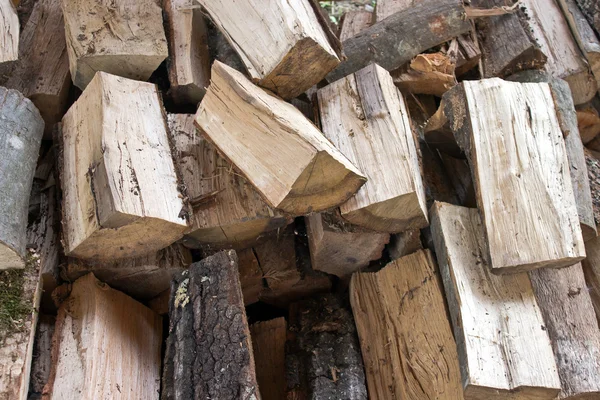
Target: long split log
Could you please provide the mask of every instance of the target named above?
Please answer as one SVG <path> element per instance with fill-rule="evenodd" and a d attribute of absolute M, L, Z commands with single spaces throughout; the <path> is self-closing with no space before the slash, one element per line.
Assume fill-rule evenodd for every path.
<path fill-rule="evenodd" d="M 0 65 L 17 60 L 18 59 L 19 37 L 19 19 L 15 7 L 11 1 L 12 0 L 0 0 Z"/>

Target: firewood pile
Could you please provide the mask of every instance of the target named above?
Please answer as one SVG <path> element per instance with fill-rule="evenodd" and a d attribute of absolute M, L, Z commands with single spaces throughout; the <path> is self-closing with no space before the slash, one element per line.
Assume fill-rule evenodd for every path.
<path fill-rule="evenodd" d="M 310 0 L 9 0 L 0 0 L 0 400 L 46 399 L 213 400 L 401 400 L 600 399 L 600 117 L 600 2 L 591 0 L 364 0 L 348 6 Z"/>

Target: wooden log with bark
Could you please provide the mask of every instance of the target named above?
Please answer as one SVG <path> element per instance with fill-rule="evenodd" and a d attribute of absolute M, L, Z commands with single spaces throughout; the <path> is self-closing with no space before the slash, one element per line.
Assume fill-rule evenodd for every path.
<path fill-rule="evenodd" d="M 362 31 L 372 25 L 373 13 L 365 10 L 356 10 L 345 12 L 340 21 L 339 38 L 342 42 L 345 40 L 355 36 Z"/>
<path fill-rule="evenodd" d="M 430 250 L 421 250 L 390 263 L 377 273 L 358 273 L 353 275 L 350 286 L 350 298 L 360 340 L 365 366 L 370 399 L 420 399 L 459 400 L 463 398 L 458 358 L 450 324 L 445 307 L 441 284 Z"/>
<path fill-rule="evenodd" d="M 424 190 L 413 129 L 404 98 L 395 87 L 389 72 L 374 64 L 318 90 L 318 96 L 321 126 L 324 134 L 350 161 L 364 172 L 368 179 L 355 196 L 340 206 L 341 216 L 354 224 L 373 230 L 393 233 L 428 226 Z"/>
<path fill-rule="evenodd" d="M 108 260 L 143 256 L 157 251 L 180 239 L 187 228 L 185 204 L 179 191 L 178 180 L 169 145 L 164 111 L 155 85 L 135 81 L 102 72 L 98 74 L 63 118 L 62 129 L 60 173 L 63 196 L 63 236 L 66 255 L 84 259 Z"/>
<path fill-rule="evenodd" d="M 366 179 L 361 172 L 344 157 L 299 110 L 251 83 L 247 78 L 237 71 L 215 60 L 212 69 L 211 84 L 196 114 L 196 124 L 226 159 L 230 160 L 272 207 L 297 215 L 324 210 L 343 203 L 362 186 Z"/>
<path fill-rule="evenodd" d="M 378 22 L 383 20 L 388 17 L 394 14 L 408 9 L 425 0 L 380 0 L 376 3 L 374 19 Z"/>
<path fill-rule="evenodd" d="M 124 0 L 117 2 L 100 2 L 93 0 L 61 0 L 64 17 L 65 32 L 71 76 L 74 84 L 83 90 L 90 82 L 96 72 L 102 71 L 128 78 L 145 81 L 168 56 L 168 47 L 163 26 L 162 10 L 158 2 L 153 0 Z"/>
<path fill-rule="evenodd" d="M 536 298 L 544 318 L 545 324 L 554 352 L 561 384 L 560 399 L 571 399 L 600 398 L 600 332 L 591 299 L 587 289 L 581 264 L 577 264 L 563 269 L 540 269 L 529 273 Z"/>
<path fill-rule="evenodd" d="M 193 7 L 193 2 L 189 0 L 165 0 L 163 5 L 169 45 L 170 56 L 168 60 L 168 69 L 170 88 L 169 93 L 174 102 L 178 104 L 196 104 L 200 102 L 210 81 L 210 57 L 208 43 L 208 34 L 204 15 L 198 7 Z"/>
<path fill-rule="evenodd" d="M 389 241 L 391 236 L 387 233 L 371 231 L 346 223 L 334 213 L 315 213 L 305 217 L 305 219 L 310 250 L 312 268 L 342 278 L 349 278 L 351 274 L 366 266 L 372 261 L 381 258 L 384 247 Z"/>
<path fill-rule="evenodd" d="M 600 324 L 600 238 L 598 237 L 586 242 L 586 252 L 587 256 L 586 259 L 582 260 L 582 265 L 585 276 L 585 279 L 596 314 L 598 323 Z"/>
<path fill-rule="evenodd" d="M 31 100 L 38 109 L 45 122 L 45 139 L 51 139 L 54 124 L 60 121 L 67 107 L 67 98 L 71 84 L 67 51 L 65 39 L 63 17 L 60 0 L 41 0 L 36 2 L 30 17 L 22 32 L 19 47 L 19 60 L 12 74 L 6 83 L 6 87 L 18 90 Z"/>
<path fill-rule="evenodd" d="M 250 327 L 256 370 L 257 380 L 259 387 L 262 400 L 278 400 L 285 399 L 286 384 L 285 373 L 285 348 L 287 333 L 287 326 L 285 318 L 281 317 L 272 320 L 254 323 Z"/>
<path fill-rule="evenodd" d="M 548 333 L 533 291 L 531 281 L 526 273 L 498 276 L 492 274 L 487 253 L 482 222 L 477 210 L 443 203 L 435 203 L 432 209 L 432 232 L 458 348 L 465 398 L 476 400 L 519 398 L 554 399 L 560 391 L 561 386 Z"/>
<path fill-rule="evenodd" d="M 396 13 L 364 30 L 357 35 L 344 41 L 343 46 L 346 59 L 335 69 L 327 75 L 327 79 L 330 83 L 359 70 L 370 64 L 375 63 L 390 71 L 398 68 L 426 50 L 443 43 L 472 29 L 470 22 L 466 20 L 463 4 L 454 0 L 440 0 L 438 1 L 425 1 Z"/>
<path fill-rule="evenodd" d="M 205 8 L 215 24 L 223 33 L 232 46 L 241 57 L 252 80 L 277 94 L 284 99 L 290 99 L 298 96 L 320 81 L 334 68 L 340 63 L 340 45 L 321 14 L 318 5 L 309 0 L 301 0 L 289 3 L 281 0 L 273 1 L 267 9 L 260 0 L 250 0 L 235 3 L 231 0 L 197 0 Z"/>
<path fill-rule="evenodd" d="M 456 56 L 456 64 L 455 73 L 456 77 L 460 77 L 473 69 L 479 65 L 482 55 L 482 53 L 479 42 L 474 31 L 470 33 L 461 35 L 451 41 L 448 51 L 456 49 L 457 52 Z M 452 45 L 456 40 L 456 48 L 453 48 Z"/>
<path fill-rule="evenodd" d="M 474 179 L 478 207 L 481 212 L 490 255 L 492 271 L 497 274 L 523 271 L 543 267 L 562 267 L 572 265 L 585 257 L 585 252 L 563 135 L 550 87 L 545 83 L 515 83 L 493 78 L 479 81 L 464 81 L 445 94 L 439 112 L 454 135 L 459 147 L 465 151 Z M 548 133 L 542 135 L 536 134 L 540 129 Z"/>
<path fill-rule="evenodd" d="M 343 301 L 331 294 L 305 300 L 291 305 L 289 315 L 289 333 L 286 351 L 287 399 L 304 399 L 308 400 L 329 399 L 341 399 L 364 400 L 374 397 L 368 397 L 362 358 L 352 314 L 348 306 Z"/>
<path fill-rule="evenodd" d="M 18 60 L 19 36 L 20 29 L 18 16 L 15 7 L 11 1 L 12 0 L 0 0 L 0 65 Z"/>
<path fill-rule="evenodd" d="M 237 258 L 235 251 L 230 250 L 218 253 L 190 266 L 189 270 L 175 277 L 171 288 L 169 334 L 167 340 L 162 379 L 161 400 L 181 399 L 260 399 L 256 377 L 251 339 L 246 317 L 238 273 Z"/>
<path fill-rule="evenodd" d="M 31 101 L 15 90 L 0 87 L 0 154 L 0 269 L 23 268 L 26 254 L 26 240 L 27 214 L 34 173 L 36 168 L 39 150 L 44 129 L 44 123 L 37 109 Z"/>
<path fill-rule="evenodd" d="M 37 328 L 32 356 L 29 393 L 27 399 L 30 400 L 40 400 L 42 397 L 43 389 L 50 376 L 50 371 L 52 363 L 51 355 L 52 343 L 56 319 L 55 315 L 40 314 L 38 320 Z"/>
<path fill-rule="evenodd" d="M 192 210 L 192 229 L 186 234 L 191 247 L 196 243 L 201 246 L 244 248 L 252 245 L 260 235 L 283 227 L 291 222 L 291 218 L 269 207 L 247 180 L 236 172 L 231 164 L 218 154 L 216 148 L 202 137 L 194 125 L 194 114 L 169 114 L 167 119 L 174 150 L 174 158 L 179 167 L 182 179 L 185 185 Z"/>
<path fill-rule="evenodd" d="M 49 380 L 44 389 L 43 399 L 94 399 L 117 398 L 134 393 L 136 398 L 159 399 L 162 331 L 162 318 L 151 310 L 124 294 L 111 288 L 97 279 L 91 273 L 79 279 L 72 284 L 59 287 L 55 292 L 55 296 L 60 302 L 52 348 L 52 366 Z"/>

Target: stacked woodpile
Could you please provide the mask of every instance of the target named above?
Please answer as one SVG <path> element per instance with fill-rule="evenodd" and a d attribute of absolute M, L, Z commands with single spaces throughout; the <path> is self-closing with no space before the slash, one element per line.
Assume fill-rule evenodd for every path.
<path fill-rule="evenodd" d="M 0 399 L 281 400 L 391 400 L 600 399 L 600 186 L 600 2 L 587 0 L 377 0 L 330 19 L 331 4 L 309 0 L 20 0 L 0 0 Z"/>

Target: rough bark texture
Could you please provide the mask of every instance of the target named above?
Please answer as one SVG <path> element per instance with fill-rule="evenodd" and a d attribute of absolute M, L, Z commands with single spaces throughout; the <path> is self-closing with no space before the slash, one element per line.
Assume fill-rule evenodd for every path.
<path fill-rule="evenodd" d="M 0 207 L 1 211 L 0 216 L 0 270 L 12 268 L 24 268 L 24 263 L 26 240 L 27 216 L 30 194 L 44 127 L 44 122 L 37 109 L 29 99 L 24 98 L 22 94 L 17 91 L 0 87 Z"/>
<path fill-rule="evenodd" d="M 322 400 L 328 399 L 363 400 L 368 399 L 362 358 L 352 314 L 347 305 L 333 295 L 328 295 L 307 300 L 292 305 L 290 309 L 289 329 L 290 335 L 286 349 L 287 399 Z"/>
<path fill-rule="evenodd" d="M 49 378 L 51 366 L 51 351 L 52 337 L 54 333 L 54 329 L 56 318 L 55 316 L 43 314 L 39 316 L 32 357 L 31 372 L 28 400 L 37 400 L 41 399 L 44 386 Z"/>
<path fill-rule="evenodd" d="M 255 371 L 251 340 L 242 297 L 235 251 L 230 251 L 218 253 L 190 266 L 189 270 L 174 278 L 171 289 L 170 313 L 170 324 L 163 370 L 161 400 L 204 400 L 208 398 L 215 400 L 227 400 L 232 399 L 249 400 L 260 399 Z"/>
<path fill-rule="evenodd" d="M 597 0 L 575 0 L 584 14 L 589 23 L 593 26 L 597 33 L 600 34 L 600 2 Z"/>

